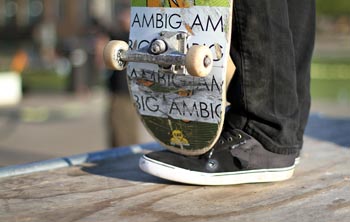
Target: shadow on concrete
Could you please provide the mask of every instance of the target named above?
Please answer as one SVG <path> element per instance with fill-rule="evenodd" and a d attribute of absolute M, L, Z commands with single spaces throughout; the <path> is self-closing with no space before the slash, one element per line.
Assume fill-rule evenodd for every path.
<path fill-rule="evenodd" d="M 91 174 L 97 175 L 114 178 L 131 181 L 138 182 L 147 183 L 166 184 L 170 185 L 171 184 L 178 184 L 173 182 L 161 179 L 145 173 L 139 168 L 139 159 L 141 156 L 141 154 L 136 154 L 132 155 L 128 155 L 122 158 L 111 159 L 107 160 L 93 162 L 92 166 L 84 166 L 80 169 Z"/>
<path fill-rule="evenodd" d="M 311 114 L 309 118 L 308 124 L 306 128 L 305 135 L 317 139 L 332 142 L 341 146 L 348 148 L 350 148 L 350 118 L 334 118 L 323 116 L 319 114 Z"/>
<path fill-rule="evenodd" d="M 127 155 L 122 158 L 117 158 L 98 161 L 87 161 L 94 164 L 90 166 L 85 166 L 81 168 L 84 171 L 92 174 L 115 178 L 138 182 L 166 184 L 177 184 L 147 174 L 140 170 L 138 164 L 141 154 L 134 154 L 132 155 Z M 350 118 L 332 118 L 315 114 L 311 114 L 309 120 L 305 133 L 305 135 L 319 140 L 328 141 L 340 145 L 340 146 L 350 148 L 350 138 L 349 134 L 350 130 Z"/>

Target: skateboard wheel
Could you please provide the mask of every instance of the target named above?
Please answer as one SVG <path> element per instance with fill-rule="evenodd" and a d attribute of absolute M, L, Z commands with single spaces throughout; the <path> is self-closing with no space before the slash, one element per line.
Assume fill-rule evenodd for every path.
<path fill-rule="evenodd" d="M 190 75 L 200 77 L 204 77 L 208 75 L 211 71 L 213 66 L 213 56 L 209 48 L 205 46 L 197 45 L 195 45 L 190 48 L 189 49 L 187 54 L 185 58 L 185 66 L 187 70 Z"/>
<path fill-rule="evenodd" d="M 122 61 L 121 56 L 122 53 L 127 51 L 128 49 L 129 48 L 127 43 L 123 41 L 118 40 L 114 40 L 112 41 L 111 41 L 105 46 L 103 54 L 105 64 L 108 68 L 116 70 L 122 70 L 126 68 L 127 62 Z"/>

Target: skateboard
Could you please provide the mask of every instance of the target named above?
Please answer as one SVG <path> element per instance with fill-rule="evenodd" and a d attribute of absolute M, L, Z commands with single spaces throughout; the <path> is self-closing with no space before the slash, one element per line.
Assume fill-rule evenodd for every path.
<path fill-rule="evenodd" d="M 210 150 L 219 137 L 223 126 L 226 106 L 226 74 L 229 64 L 229 53 L 232 13 L 232 0 L 132 0 L 131 4 L 130 31 L 129 42 L 114 40 L 109 42 L 104 49 L 104 57 L 105 63 L 108 68 L 120 70 L 127 68 L 128 86 L 137 111 L 145 126 L 153 137 L 166 148 L 178 153 L 186 155 L 200 155 Z M 232 67 L 229 72 L 233 73 Z"/>

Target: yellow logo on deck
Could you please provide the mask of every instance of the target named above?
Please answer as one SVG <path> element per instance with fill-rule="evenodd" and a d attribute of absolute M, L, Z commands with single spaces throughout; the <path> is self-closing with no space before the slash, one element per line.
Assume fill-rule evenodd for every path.
<path fill-rule="evenodd" d="M 183 132 L 179 130 L 173 130 L 172 133 L 172 137 L 170 143 L 171 145 L 182 146 L 188 146 L 190 145 L 188 141 L 184 136 Z"/>

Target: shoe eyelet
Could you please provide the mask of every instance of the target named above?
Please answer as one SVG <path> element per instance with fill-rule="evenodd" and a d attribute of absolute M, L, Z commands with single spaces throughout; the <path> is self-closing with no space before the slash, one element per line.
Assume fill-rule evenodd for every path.
<path fill-rule="evenodd" d="M 237 134 L 235 134 L 235 138 L 242 139 L 242 135 L 239 133 Z"/>
<path fill-rule="evenodd" d="M 232 136 L 231 138 L 230 136 L 228 139 L 229 142 L 232 142 L 233 140 Z"/>
<path fill-rule="evenodd" d="M 219 142 L 220 144 L 224 144 L 226 142 L 224 140 L 220 140 Z"/>

